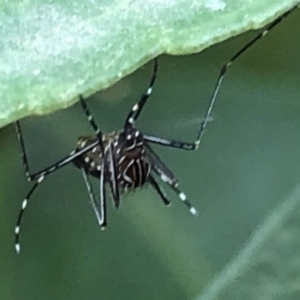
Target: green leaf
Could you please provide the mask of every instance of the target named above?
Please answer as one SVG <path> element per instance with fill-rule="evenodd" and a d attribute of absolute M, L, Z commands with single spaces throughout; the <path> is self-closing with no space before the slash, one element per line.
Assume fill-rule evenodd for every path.
<path fill-rule="evenodd" d="M 121 0 L 115 1 L 93 0 L 87 1 L 75 0 L 71 1 L 51 0 L 29 0 L 27 1 L 4 1 L 0 6 L 1 25 L 0 30 L 1 41 L 0 56 L 1 79 L 0 96 L 0 127 L 25 116 L 46 114 L 69 106 L 76 102 L 79 94 L 88 96 L 113 84 L 121 78 L 135 70 L 150 59 L 163 53 L 174 54 L 188 54 L 198 52 L 215 43 L 250 29 L 261 27 L 289 9 L 295 4 L 295 0 L 255 0 L 251 1 L 237 0 L 208 0 L 204 1 L 184 0 Z"/>

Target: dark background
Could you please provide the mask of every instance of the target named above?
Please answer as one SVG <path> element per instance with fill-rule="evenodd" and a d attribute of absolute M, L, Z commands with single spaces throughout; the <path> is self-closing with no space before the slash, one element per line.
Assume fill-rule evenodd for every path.
<path fill-rule="evenodd" d="M 23 199 L 31 185 L 25 179 L 13 126 L 0 129 L 0 148 L 0 299 L 44 300 L 51 299 L 144 299 L 195 299 L 238 252 L 259 224 L 287 197 L 300 181 L 300 89 L 299 85 L 300 63 L 299 57 L 300 15 L 298 10 L 232 66 L 225 79 L 213 113 L 214 121 L 209 124 L 202 145 L 196 153 L 156 147 L 159 154 L 180 179 L 180 186 L 200 212 L 198 217 L 192 217 L 173 192 L 166 189 L 174 205 L 165 209 L 155 192 L 148 188 L 123 196 L 120 210 L 114 210 L 109 200 L 108 229 L 103 233 L 98 228 L 80 172 L 71 165 L 47 178 L 30 201 L 21 230 L 22 253 L 16 256 L 13 243 L 15 222 Z M 221 65 L 256 33 L 252 32 L 214 46 L 200 54 L 182 57 L 161 56 L 159 60 L 159 76 L 151 99 L 139 120 L 138 126 L 142 131 L 156 135 L 192 141 L 196 134 L 199 121 L 203 117 Z M 75 146 L 77 137 L 92 132 L 78 104 L 71 108 L 48 116 L 27 119 L 22 122 L 32 169 L 38 170 L 70 152 Z M 120 128 L 128 111 L 146 88 L 152 68 L 149 64 L 106 91 L 98 93 L 88 103 L 104 132 Z"/>

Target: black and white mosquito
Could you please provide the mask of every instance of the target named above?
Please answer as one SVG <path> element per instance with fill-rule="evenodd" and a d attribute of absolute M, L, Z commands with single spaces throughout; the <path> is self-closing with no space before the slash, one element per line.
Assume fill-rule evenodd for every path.
<path fill-rule="evenodd" d="M 84 98 L 80 96 L 81 106 L 91 126 L 95 132 L 95 136 L 79 137 L 76 149 L 60 160 L 36 173 L 30 173 L 24 141 L 20 123 L 16 121 L 16 130 L 21 149 L 22 158 L 27 179 L 34 183 L 22 203 L 15 229 L 15 247 L 18 254 L 20 251 L 20 228 L 25 209 L 29 200 L 39 185 L 49 175 L 59 169 L 71 163 L 81 170 L 89 195 L 90 201 L 100 227 L 105 228 L 107 224 L 106 211 L 106 184 L 109 183 L 114 205 L 117 209 L 120 204 L 120 198 L 123 193 L 141 187 L 147 182 L 155 190 L 165 205 L 169 206 L 170 202 L 157 181 L 157 177 L 175 192 L 193 215 L 197 214 L 195 207 L 188 201 L 186 196 L 178 187 L 179 181 L 173 173 L 153 150 L 151 144 L 186 150 L 196 150 L 200 144 L 205 129 L 208 123 L 214 104 L 225 74 L 234 61 L 278 24 L 300 5 L 298 4 L 276 19 L 234 54 L 230 60 L 222 66 L 213 93 L 203 120 L 199 125 L 198 133 L 194 142 L 182 142 L 141 133 L 136 129 L 135 124 L 152 92 L 157 75 L 157 59 L 154 59 L 153 73 L 147 90 L 133 107 L 127 116 L 122 129 L 116 132 L 102 133 L 89 110 Z M 89 180 L 89 175 L 99 179 L 100 193 L 99 197 L 95 197 L 92 187 Z"/>
<path fill-rule="evenodd" d="M 117 209 L 120 204 L 120 197 L 124 192 L 136 189 L 138 187 L 142 187 L 145 183 L 149 183 L 158 194 L 165 205 L 169 205 L 170 202 L 156 180 L 157 176 L 172 189 L 193 215 L 197 213 L 196 209 L 191 203 L 187 201 L 186 196 L 178 187 L 178 180 L 173 173 L 163 162 L 151 147 L 151 143 L 187 150 L 193 150 L 197 149 L 208 121 L 207 121 L 213 106 L 213 102 L 211 102 L 204 120 L 201 124 L 200 128 L 196 141 L 192 143 L 170 140 L 150 135 L 143 134 L 135 128 L 135 124 L 143 108 L 152 92 L 157 75 L 158 64 L 156 59 L 154 59 L 153 72 L 147 91 L 133 107 L 127 116 L 122 129 L 118 131 L 103 134 L 96 123 L 83 97 L 80 95 L 80 100 L 81 106 L 91 126 L 95 133 L 95 136 L 78 137 L 77 148 L 67 156 L 50 166 L 38 172 L 31 174 L 29 170 L 29 166 L 22 132 L 19 120 L 16 123 L 16 132 L 21 148 L 21 152 L 27 180 L 35 182 L 23 201 L 15 229 L 15 247 L 17 252 L 20 253 L 20 245 L 19 241 L 21 221 L 29 200 L 38 186 L 48 175 L 72 162 L 75 166 L 81 170 L 89 195 L 90 201 L 96 216 L 98 222 L 101 228 L 105 228 L 107 224 L 106 211 L 106 183 L 109 183 L 114 205 Z M 100 188 L 100 195 L 96 198 L 88 177 L 93 176 L 99 180 Z"/>

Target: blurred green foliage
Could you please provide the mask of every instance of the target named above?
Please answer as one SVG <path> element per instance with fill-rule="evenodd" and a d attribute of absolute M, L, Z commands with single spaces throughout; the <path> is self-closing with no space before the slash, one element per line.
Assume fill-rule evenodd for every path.
<path fill-rule="evenodd" d="M 17 257 L 13 245 L 13 231 L 22 200 L 31 185 L 25 180 L 12 125 L 1 130 L 0 207 L 1 220 L 0 233 L 0 299 L 10 300 L 61 299 L 103 299 L 107 300 L 124 299 L 163 300 L 206 299 L 299 299 L 299 283 L 298 279 L 300 218 L 299 214 L 300 144 L 299 58 L 299 10 L 234 64 L 225 79 L 213 115 L 214 121 L 210 123 L 200 149 L 195 153 L 156 147 L 159 154 L 180 179 L 180 186 L 199 210 L 199 217 L 193 218 L 172 192 L 168 191 L 174 205 L 166 210 L 153 190 L 146 188 L 124 197 L 119 211 L 109 206 L 109 227 L 104 233 L 99 230 L 80 173 L 70 166 L 49 177 L 41 186 L 29 203 L 21 230 L 22 253 Z M 143 131 L 161 136 L 192 140 L 205 110 L 221 65 L 242 45 L 256 33 L 249 33 L 211 48 L 198 55 L 174 58 L 165 56 L 160 58 L 160 72 L 153 96 L 140 118 L 138 126 Z M 32 168 L 36 170 L 54 161 L 74 148 L 76 137 L 91 132 L 78 105 L 67 110 L 43 117 L 24 120 L 23 124 Z M 88 102 L 102 129 L 108 131 L 120 127 L 128 111 L 147 86 L 151 68 L 147 65 L 108 90 L 92 97 L 102 100 Z M 271 230 L 253 249 L 253 240 L 267 227 Z M 272 227 L 269 221 L 275 212 L 280 222 Z M 239 272 L 229 269 L 239 263 Z M 243 255 L 251 249 L 251 255 Z M 224 283 L 217 282 L 221 276 Z M 210 294 L 209 287 L 216 290 Z"/>

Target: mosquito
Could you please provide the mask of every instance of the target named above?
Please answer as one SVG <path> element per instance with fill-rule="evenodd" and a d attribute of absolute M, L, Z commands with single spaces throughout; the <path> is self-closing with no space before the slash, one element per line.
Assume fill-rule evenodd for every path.
<path fill-rule="evenodd" d="M 20 229 L 25 210 L 30 199 L 38 187 L 49 175 L 71 163 L 80 169 L 88 192 L 90 201 L 100 227 L 104 229 L 107 225 L 106 192 L 106 185 L 109 184 L 114 205 L 118 209 L 122 194 L 148 184 L 153 188 L 166 206 L 170 205 L 170 201 L 160 185 L 158 179 L 168 186 L 174 191 L 189 210 L 192 215 L 197 215 L 197 210 L 187 199 L 186 194 L 179 189 L 179 180 L 153 149 L 152 144 L 190 151 L 196 150 L 199 146 L 208 123 L 220 88 L 227 70 L 234 62 L 238 58 L 297 8 L 299 3 L 265 27 L 266 28 L 243 46 L 221 67 L 204 119 L 200 122 L 198 132 L 194 142 L 184 142 L 141 133 L 136 127 L 136 122 L 149 98 L 152 93 L 157 76 L 158 64 L 156 57 L 153 61 L 153 72 L 147 90 L 129 112 L 126 118 L 122 130 L 103 134 L 90 111 L 83 96 L 79 96 L 82 109 L 96 135 L 90 136 L 78 137 L 77 146 L 70 154 L 51 165 L 35 173 L 30 172 L 21 126 L 19 120 L 15 124 L 17 136 L 21 149 L 21 154 L 27 180 L 32 181 L 33 185 L 22 202 L 15 229 L 15 252 L 20 253 Z M 90 175 L 99 181 L 100 191 L 98 197 L 96 197 L 89 179 Z"/>
<path fill-rule="evenodd" d="M 15 229 L 15 247 L 18 254 L 20 250 L 20 227 L 28 202 L 39 185 L 52 173 L 72 162 L 81 171 L 89 196 L 90 201 L 100 227 L 104 229 L 107 225 L 106 198 L 106 185 L 109 185 L 115 208 L 119 208 L 121 195 L 127 192 L 143 186 L 147 183 L 153 188 L 166 206 L 170 205 L 170 201 L 156 180 L 159 178 L 173 190 L 193 215 L 197 214 L 196 208 L 188 201 L 186 195 L 178 188 L 179 180 L 154 151 L 150 144 L 157 144 L 185 150 L 196 150 L 201 140 L 213 106 L 211 101 L 204 120 L 201 124 L 197 138 L 193 143 L 171 140 L 141 133 L 135 126 L 137 120 L 152 92 L 157 77 L 158 63 L 156 57 L 153 61 L 153 71 L 148 88 L 128 114 L 121 130 L 107 133 L 102 133 L 90 111 L 83 96 L 79 96 L 82 109 L 95 134 L 91 136 L 78 137 L 77 146 L 69 155 L 38 172 L 32 174 L 29 169 L 29 165 L 21 126 L 19 121 L 15 122 L 16 131 L 21 149 L 21 154 L 27 180 L 35 182 L 22 203 Z M 95 177 L 99 182 L 100 189 L 99 196 L 95 196 L 89 177 Z"/>

